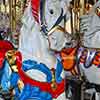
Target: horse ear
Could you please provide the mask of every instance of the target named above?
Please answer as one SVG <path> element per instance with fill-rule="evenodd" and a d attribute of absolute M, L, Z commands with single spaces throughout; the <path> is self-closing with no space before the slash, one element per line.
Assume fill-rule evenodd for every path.
<path fill-rule="evenodd" d="M 40 0 L 31 0 L 32 12 L 33 16 L 38 23 L 39 23 L 39 16 L 40 4 Z"/>

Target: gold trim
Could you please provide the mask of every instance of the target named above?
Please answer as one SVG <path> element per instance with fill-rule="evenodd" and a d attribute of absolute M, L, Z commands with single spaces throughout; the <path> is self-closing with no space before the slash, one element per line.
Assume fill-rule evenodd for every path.
<path fill-rule="evenodd" d="M 64 32 L 65 33 L 66 32 L 64 28 L 58 25 L 56 26 L 51 29 L 50 30 L 48 33 L 48 35 L 50 35 L 57 30 L 58 31 Z"/>

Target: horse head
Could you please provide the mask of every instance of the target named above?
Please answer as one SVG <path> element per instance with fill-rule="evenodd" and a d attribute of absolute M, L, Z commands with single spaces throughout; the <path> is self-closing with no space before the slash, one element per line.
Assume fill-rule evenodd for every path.
<path fill-rule="evenodd" d="M 70 0 L 67 1 L 63 0 L 51 0 L 49 1 L 41 0 L 42 2 L 40 4 L 40 15 L 41 31 L 42 35 L 46 36 L 48 39 L 49 43 L 49 47 L 51 50 L 60 51 L 66 46 L 68 47 L 71 43 L 72 45 L 71 41 L 72 37 L 69 33 L 66 32 L 66 27 L 65 25 L 70 16 L 70 14 L 68 8 Z M 41 4 L 43 4 L 42 6 L 41 8 Z"/>

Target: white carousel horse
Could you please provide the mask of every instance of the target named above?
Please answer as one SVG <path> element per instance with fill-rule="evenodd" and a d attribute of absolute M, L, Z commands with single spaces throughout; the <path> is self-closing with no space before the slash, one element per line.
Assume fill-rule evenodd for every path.
<path fill-rule="evenodd" d="M 100 1 L 98 1 L 93 7 L 92 11 L 89 11 L 91 12 L 87 15 L 84 15 L 80 17 L 80 34 L 81 32 L 80 36 L 82 34 L 83 37 L 80 38 L 82 39 L 81 42 L 83 43 L 81 43 L 83 47 L 80 47 L 79 49 L 78 56 L 79 60 L 82 53 L 86 49 L 88 50 L 86 51 L 87 53 L 86 55 L 82 55 L 82 56 L 86 56 L 87 61 L 85 65 L 87 66 L 84 66 L 88 68 L 84 68 L 82 67 L 87 74 L 85 75 L 87 75 L 88 79 L 89 77 L 90 82 L 98 84 L 100 84 L 100 80 L 98 80 L 100 76 L 99 73 L 100 75 L 99 71 L 99 63 L 96 63 L 96 64 L 98 67 L 92 67 L 96 65 L 92 64 L 92 66 L 89 66 L 93 59 L 96 55 L 100 55 L 99 54 L 95 52 L 99 52 L 100 44 L 99 46 L 100 42 L 99 36 L 100 26 Z M 68 47 L 67 49 L 68 45 L 66 45 L 67 52 L 66 50 L 63 50 L 63 53 L 66 52 L 68 56 L 72 51 L 72 55 L 76 53 L 75 52 L 73 49 L 77 46 L 77 41 L 73 40 L 72 42 L 72 40 L 68 42 L 70 43 L 69 46 L 69 50 Z M 97 60 L 99 60 L 98 58 L 97 56 Z M 94 75 L 94 79 L 93 77 L 92 75 Z M 89 73 L 91 72 L 91 74 L 88 74 Z M 82 59 L 85 60 L 85 58 Z M 67 67 L 68 71 L 70 68 L 68 69 Z M 72 57 L 71 59 L 73 59 Z"/>
<path fill-rule="evenodd" d="M 85 76 L 85 77 L 88 81 L 90 83 L 94 84 L 94 86 L 97 92 L 96 99 L 96 100 L 100 100 L 100 90 L 99 85 L 100 87 L 100 82 L 99 77 L 100 79 L 100 74 L 99 69 L 100 63 L 99 58 L 100 60 L 100 38 L 99 37 L 100 33 L 99 35 L 100 29 L 100 1 L 98 1 L 93 7 L 89 14 L 87 15 L 85 15 L 81 16 L 80 21 L 80 33 L 81 33 L 83 37 L 80 38 L 82 39 L 81 42 L 82 42 L 80 46 L 81 47 L 76 48 L 77 46 L 77 45 L 73 47 L 68 49 L 66 46 L 66 49 L 61 52 L 61 56 L 63 60 L 63 64 L 66 71 L 66 75 L 67 77 L 71 75 L 76 75 L 80 74 Z M 75 67 L 75 65 L 77 66 L 79 67 Z M 79 73 L 76 72 L 80 71 L 79 72 Z M 77 56 L 77 60 L 76 58 Z"/>
<path fill-rule="evenodd" d="M 82 50 L 86 50 L 86 55 L 83 56 L 86 56 L 86 60 L 85 65 L 87 66 L 85 66 L 82 64 L 80 64 L 80 65 L 84 71 L 86 76 L 89 81 L 89 82 L 94 83 L 100 85 L 100 79 L 99 81 L 100 75 L 99 68 L 100 64 L 99 66 L 100 61 L 99 61 L 100 45 L 100 15 L 99 17 L 100 10 L 99 12 L 100 8 L 100 1 L 98 1 L 94 6 L 91 12 L 90 13 L 90 14 L 82 16 L 80 19 L 81 23 L 80 27 L 81 33 L 83 33 L 82 43 L 83 47 Z"/>
<path fill-rule="evenodd" d="M 63 81 L 64 77 L 62 65 L 59 60 L 58 61 L 55 55 L 54 54 L 54 50 L 59 51 L 64 47 L 66 43 L 68 43 L 70 39 L 68 40 L 66 40 L 66 36 L 70 36 L 64 33 L 64 28 L 61 27 L 63 27 L 66 20 L 67 17 L 68 19 L 68 16 L 66 16 L 66 0 L 42 0 L 40 1 L 36 0 L 32 0 L 25 12 L 22 20 L 23 24 L 22 28 L 21 29 L 20 39 L 19 46 L 19 50 L 22 54 L 23 62 L 23 70 L 26 71 L 27 76 L 32 78 L 33 80 L 33 81 L 37 82 L 37 86 L 36 84 L 33 84 L 33 91 L 34 93 L 35 89 L 38 89 L 39 93 L 37 91 L 36 94 L 38 93 L 37 97 L 34 99 L 36 100 L 40 97 L 41 100 L 54 100 L 52 99 L 61 100 L 66 100 L 65 94 L 63 90 L 64 90 L 64 86 Z M 19 100 L 25 100 L 24 96 L 30 96 L 29 84 L 27 84 L 26 88 L 24 88 L 24 89 Z M 40 3 L 40 12 L 39 10 L 37 14 L 37 10 Z M 25 93 L 25 89 L 26 89 L 28 88 L 28 89 Z M 45 85 L 46 83 L 50 85 Z M 51 85 L 55 86 L 53 87 L 53 89 Z M 38 84 L 41 84 L 39 87 Z M 36 4 L 36 5 L 33 4 L 37 3 Z M 30 69 L 32 70 L 27 70 Z M 50 84 L 53 83 L 55 84 Z M 44 89 L 43 87 L 44 84 Z M 59 85 L 59 90 L 58 88 Z M 45 9 L 45 13 L 44 11 Z M 52 34 L 53 32 L 53 36 Z M 49 91 L 48 89 L 49 87 Z M 27 92 L 28 90 L 28 94 Z"/>
<path fill-rule="evenodd" d="M 100 71 L 99 73 L 100 69 L 99 71 L 100 67 L 99 68 L 100 64 L 100 59 L 99 61 L 100 57 L 99 58 L 100 50 L 100 1 L 98 1 L 93 7 L 89 14 L 87 15 L 85 15 L 80 18 L 80 23 L 81 21 L 80 27 L 81 33 L 83 33 L 82 43 L 83 47 L 80 49 L 79 54 L 80 57 L 79 58 L 80 60 L 79 67 L 82 68 L 83 71 L 85 76 L 89 82 L 90 83 L 96 84 L 96 87 L 95 88 L 97 92 L 96 93 L 96 100 L 100 100 L 100 78 L 99 80 L 100 76 Z M 81 55 L 83 56 L 80 56 Z"/>

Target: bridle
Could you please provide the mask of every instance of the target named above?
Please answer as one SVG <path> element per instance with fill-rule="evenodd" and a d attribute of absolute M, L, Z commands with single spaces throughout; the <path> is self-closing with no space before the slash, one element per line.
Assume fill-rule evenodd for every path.
<path fill-rule="evenodd" d="M 58 26 L 63 19 L 66 21 L 66 15 L 67 14 L 63 15 L 63 8 L 61 8 L 61 13 L 59 17 L 57 19 L 55 23 L 49 31 L 47 28 L 47 26 L 45 16 L 45 8 L 46 0 L 40 0 L 40 20 L 41 28 L 41 32 L 45 35 L 49 35 L 47 34 L 51 32 L 51 30 L 57 29 L 54 27 Z"/>
<path fill-rule="evenodd" d="M 63 19 L 64 21 L 64 26 L 66 22 L 66 14 L 64 14 L 63 8 L 61 8 L 61 12 L 59 16 L 54 24 L 53 26 L 52 24 L 52 28 L 48 30 L 47 24 L 46 23 L 45 14 L 45 10 L 46 0 L 40 0 L 40 23 L 41 27 L 39 28 L 41 28 L 41 32 L 44 37 L 48 40 L 49 45 L 49 49 L 50 49 L 51 41 L 50 43 L 50 38 L 49 38 L 55 31 L 59 31 L 65 34 L 68 34 L 69 37 L 70 34 L 66 31 L 65 26 L 63 27 L 59 25 L 62 21 Z M 66 35 L 65 36 L 66 38 Z"/>

